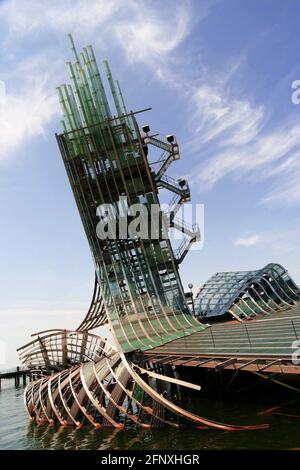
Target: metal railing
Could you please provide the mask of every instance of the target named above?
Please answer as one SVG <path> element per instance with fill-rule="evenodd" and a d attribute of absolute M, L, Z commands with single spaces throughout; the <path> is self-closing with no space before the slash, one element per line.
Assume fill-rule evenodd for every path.
<path fill-rule="evenodd" d="M 175 251 L 175 258 L 179 261 L 180 261 L 184 254 L 184 253 L 188 251 L 189 247 L 189 246 L 192 242 L 190 238 L 187 238 L 183 239 L 179 246 Z"/>
<path fill-rule="evenodd" d="M 167 151 L 171 153 L 173 148 L 173 145 L 166 140 L 163 136 L 159 136 L 160 138 L 158 139 L 153 136 L 148 136 L 144 138 L 144 143 L 148 145 L 149 144 L 151 144 L 163 150 Z M 176 144 L 175 141 L 174 144 Z"/>
<path fill-rule="evenodd" d="M 238 334 L 235 329 L 231 327 L 230 331 L 226 331 L 216 328 L 218 324 L 209 327 L 207 331 L 213 348 L 217 350 L 212 353 L 214 354 L 218 353 L 218 350 L 228 349 L 228 354 L 250 355 L 264 355 L 264 348 L 266 355 L 270 354 L 267 350 L 272 350 L 272 355 L 285 355 L 293 353 L 294 349 L 293 345 L 294 341 L 299 341 L 300 335 L 300 319 L 284 319 L 277 321 L 265 320 L 273 324 L 268 328 L 264 328 L 264 321 L 243 322 L 238 325 Z M 233 345 L 235 341 L 239 342 L 243 347 Z M 203 342 L 203 347 L 211 348 L 208 343 L 205 347 Z M 255 325 L 255 333 L 252 329 L 252 325 Z M 222 325 L 227 326 L 224 322 Z M 280 341 L 280 345 L 276 344 Z"/>
<path fill-rule="evenodd" d="M 199 227 L 197 223 L 191 224 L 187 222 L 182 219 L 177 217 L 173 217 L 172 222 L 174 224 L 179 226 L 183 228 L 184 233 L 188 233 L 186 234 L 192 233 L 196 235 L 199 233 Z"/>
<path fill-rule="evenodd" d="M 190 196 L 190 190 L 187 182 L 185 180 L 183 184 L 181 183 L 180 185 L 180 181 L 164 174 L 161 177 L 157 178 L 157 185 L 165 188 L 181 196 L 182 197 L 186 197 Z"/>

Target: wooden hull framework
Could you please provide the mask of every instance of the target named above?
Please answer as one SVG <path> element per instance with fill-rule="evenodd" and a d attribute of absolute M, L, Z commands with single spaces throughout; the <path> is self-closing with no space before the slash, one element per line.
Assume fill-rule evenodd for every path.
<path fill-rule="evenodd" d="M 39 367 L 42 374 L 40 378 L 28 384 L 24 393 L 25 406 L 32 421 L 41 424 L 53 425 L 57 423 L 63 426 L 74 425 L 77 429 L 88 423 L 95 428 L 112 427 L 119 429 L 138 427 L 145 429 L 167 425 L 177 428 L 190 426 L 201 429 L 210 427 L 226 430 L 247 430 L 264 428 L 266 425 L 242 426 L 230 425 L 209 420 L 180 407 L 180 391 L 183 387 L 198 391 L 201 387 L 173 377 L 170 367 L 171 376 L 157 374 L 149 364 L 146 369 L 136 364 L 104 339 L 87 333 L 63 330 L 55 333 L 45 333 L 21 350 L 21 358 L 30 368 Z M 63 356 L 70 366 L 57 372 L 58 359 Z M 167 397 L 167 391 L 172 385 L 174 396 L 171 402 Z M 74 366 L 76 359 L 81 362 Z M 76 338 L 77 348 L 73 345 Z M 47 351 L 47 360 L 44 352 Z"/>

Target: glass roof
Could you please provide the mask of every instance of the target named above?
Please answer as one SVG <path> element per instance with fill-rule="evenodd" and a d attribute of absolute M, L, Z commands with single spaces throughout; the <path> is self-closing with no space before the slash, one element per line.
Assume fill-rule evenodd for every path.
<path fill-rule="evenodd" d="M 265 281 L 270 284 L 273 283 L 275 288 L 283 290 L 285 285 L 288 286 L 287 281 L 292 285 L 294 290 L 300 294 L 300 290 L 294 283 L 284 268 L 280 264 L 270 263 L 263 268 L 258 270 L 248 271 L 224 272 L 217 273 L 210 278 L 199 290 L 195 299 L 195 312 L 197 316 L 204 317 L 212 317 L 225 314 L 240 295 L 253 285 L 253 282 Z"/>

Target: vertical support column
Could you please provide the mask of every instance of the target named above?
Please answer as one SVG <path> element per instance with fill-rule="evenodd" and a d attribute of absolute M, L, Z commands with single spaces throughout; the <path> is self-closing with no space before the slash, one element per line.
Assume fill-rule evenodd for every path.
<path fill-rule="evenodd" d="M 85 355 L 87 343 L 88 337 L 88 333 L 86 330 L 83 334 L 82 338 L 82 342 L 80 354 L 80 362 L 83 362 L 85 359 Z"/>
<path fill-rule="evenodd" d="M 62 335 L 62 356 L 63 366 L 66 368 L 68 364 L 68 356 L 67 339 L 67 333 L 65 329 Z"/>
<path fill-rule="evenodd" d="M 19 373 L 20 371 L 19 365 L 16 370 L 15 381 L 15 387 L 19 387 L 20 383 Z"/>
<path fill-rule="evenodd" d="M 51 365 L 47 350 L 41 338 L 38 335 L 38 340 L 40 344 L 42 354 L 45 364 L 47 371 L 51 372 Z"/>

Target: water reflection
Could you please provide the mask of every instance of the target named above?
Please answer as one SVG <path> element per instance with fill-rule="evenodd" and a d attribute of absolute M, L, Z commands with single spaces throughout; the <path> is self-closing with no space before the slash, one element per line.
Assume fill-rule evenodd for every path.
<path fill-rule="evenodd" d="M 229 432 L 210 429 L 202 430 L 195 430 L 191 429 L 177 430 L 166 428 L 147 430 L 130 430 L 100 429 L 94 430 L 89 427 L 79 429 L 58 427 L 49 427 L 46 423 L 39 426 L 29 423 L 23 404 L 23 387 L 16 390 L 12 388 L 0 391 L 0 449 L 84 449 L 107 450 L 144 449 L 148 450 L 167 449 L 185 449 L 190 450 L 213 449 L 283 449 L 300 448 L 299 426 L 300 422 L 299 401 L 294 400 L 286 405 L 266 414 L 260 412 L 269 407 L 255 403 L 255 399 L 247 402 L 212 400 L 202 398 L 198 405 L 200 411 L 211 418 L 234 423 L 253 423 L 266 422 L 270 424 L 270 428 L 265 430 Z"/>
<path fill-rule="evenodd" d="M 148 450 L 167 449 L 186 449 L 190 450 L 211 449 L 278 449 L 299 448 L 300 443 L 299 430 L 300 418 L 275 415 L 270 418 L 271 425 L 270 429 L 259 431 L 244 431 L 236 432 L 218 431 L 210 429 L 204 430 L 186 430 L 162 429 L 142 431 L 134 430 L 125 431 L 121 430 L 103 429 L 92 430 L 83 428 L 77 430 L 72 428 L 50 428 L 46 425 L 38 426 L 30 424 L 27 429 L 27 442 L 31 443 L 29 448 L 58 449 L 86 449 L 105 450 L 114 449 L 118 450 L 131 449 L 144 449 Z"/>

